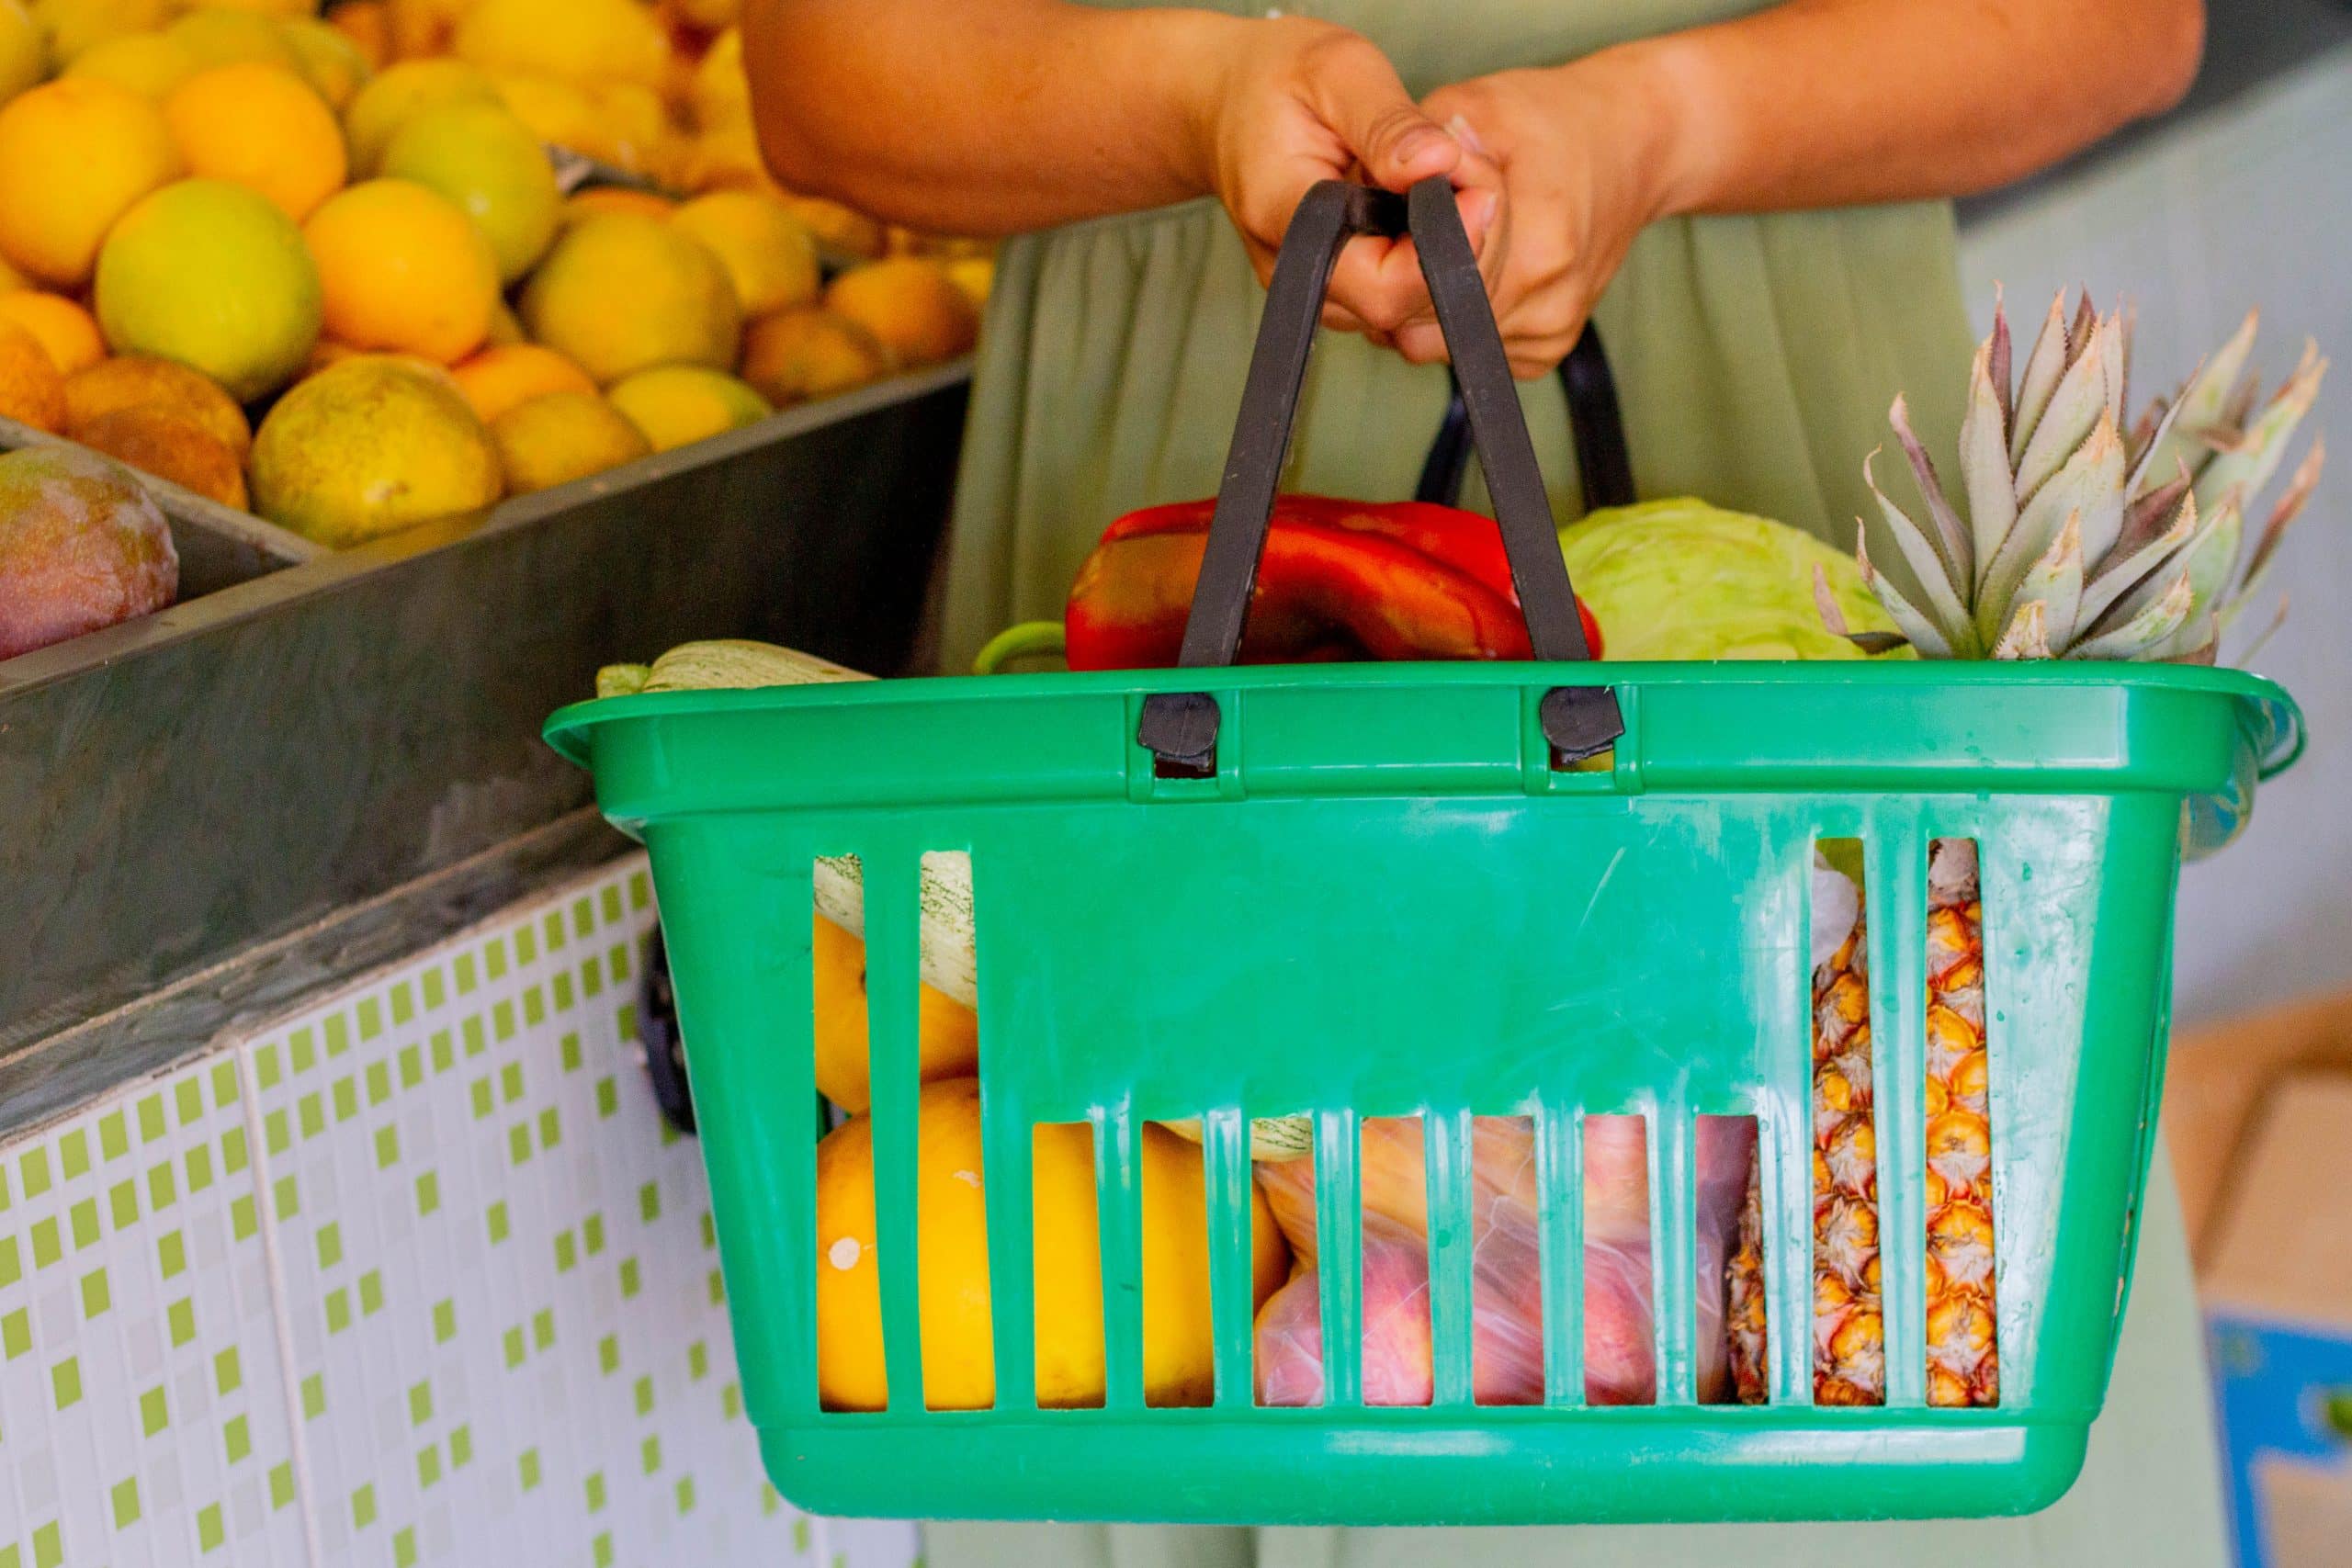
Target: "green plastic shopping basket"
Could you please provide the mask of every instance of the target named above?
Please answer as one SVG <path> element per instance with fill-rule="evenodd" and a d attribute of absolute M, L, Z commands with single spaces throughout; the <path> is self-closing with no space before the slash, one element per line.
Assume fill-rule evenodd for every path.
<path fill-rule="evenodd" d="M 2071 1484 L 2107 1385 L 2162 1079 L 2175 886 L 2189 827 L 2243 812 L 2255 776 L 2291 761 L 2300 719 L 2278 687 L 2233 671 L 2079 663 L 1591 664 L 1494 332 L 1446 192 L 1414 192 L 1411 222 L 1454 354 L 1540 662 L 1201 669 L 1230 660 L 1304 357 L 1268 354 L 1278 310 L 1306 322 L 1346 232 L 1399 224 L 1385 202 L 1335 186 L 1310 197 L 1285 244 L 1186 644 L 1192 668 L 649 694 L 574 705 L 548 721 L 550 742 L 593 773 L 602 810 L 650 848 L 690 1061 L 748 1407 L 776 1485 L 804 1508 L 850 1515 L 1253 1522 L 1469 1523 L 1951 1516 L 2032 1510 Z M 1945 1410 L 1925 1403 L 1925 867 L 1937 838 L 1980 845 L 1997 1259 L 1998 1406 Z M 1848 837 L 1865 845 L 1887 1385 L 1883 1407 L 1814 1404 L 1809 904 L 1815 843 Z M 915 1258 L 919 866 L 943 850 L 972 857 L 995 1407 L 925 1409 Z M 826 1412 L 816 1379 L 811 863 L 841 854 L 863 862 L 887 1411 Z M 1647 1118 L 1654 1233 L 1656 1403 L 1601 1408 L 1584 1403 L 1579 1154 L 1584 1118 L 1622 1111 Z M 1545 1402 L 1485 1406 L 1472 1400 L 1470 1139 L 1473 1115 L 1532 1115 L 1540 1170 Z M 1315 1131 L 1327 1403 L 1261 1408 L 1252 1382 L 1250 1118 L 1306 1113 Z M 1756 1117 L 1764 1201 L 1770 1403 L 1697 1403 L 1694 1257 L 1695 1118 Z M 1360 1133 L 1365 1118 L 1417 1115 L 1426 1134 L 1434 1398 L 1424 1407 L 1363 1402 Z M 1202 1120 L 1216 1380 L 1208 1407 L 1154 1408 L 1143 1393 L 1139 1144 L 1147 1122 Z M 1082 1121 L 1094 1129 L 1108 1391 L 1100 1409 L 1039 1408 L 1033 1338 L 1032 1128 Z M 1271 395 L 1283 428 L 1252 430 Z"/>

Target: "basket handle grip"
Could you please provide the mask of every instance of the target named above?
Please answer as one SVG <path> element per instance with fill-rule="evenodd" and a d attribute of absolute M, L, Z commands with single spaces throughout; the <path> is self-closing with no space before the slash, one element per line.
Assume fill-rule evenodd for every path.
<path fill-rule="evenodd" d="M 1547 662 L 1590 660 L 1542 479 L 1494 316 L 1447 179 L 1432 175 L 1404 195 L 1336 180 L 1314 185 L 1295 213 L 1277 255 L 1178 660 L 1183 669 L 1230 666 L 1238 653 L 1328 280 L 1342 244 L 1358 234 L 1411 235 L 1452 358 L 1535 656 Z M 1214 696 L 1195 692 L 1152 694 L 1145 701 L 1136 736 L 1165 775 L 1213 777 L 1220 715 Z M 1615 693 L 1605 686 L 1562 686 L 1544 694 L 1538 717 L 1558 767 L 1606 750 L 1624 731 Z"/>

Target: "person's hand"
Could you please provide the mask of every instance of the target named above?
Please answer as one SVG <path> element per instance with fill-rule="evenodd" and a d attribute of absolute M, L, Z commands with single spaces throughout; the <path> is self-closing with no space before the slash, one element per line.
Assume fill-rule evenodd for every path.
<path fill-rule="evenodd" d="M 1204 86 L 1201 141 L 1207 181 L 1226 207 L 1263 284 L 1297 203 L 1317 180 L 1355 179 L 1401 191 L 1419 179 L 1445 174 L 1462 186 L 1457 201 L 1474 249 L 1481 248 L 1497 204 L 1493 166 L 1465 156 L 1454 137 L 1415 105 L 1386 57 L 1371 42 L 1347 28 L 1303 18 L 1273 18 L 1236 23 L 1226 31 L 1225 69 Z M 1323 320 L 1327 325 L 1369 333 L 1381 341 L 1434 319 L 1412 243 L 1362 236 L 1345 245 L 1331 275 Z"/>
<path fill-rule="evenodd" d="M 1500 173 L 1501 197 L 1481 258 L 1513 375 L 1524 379 L 1548 373 L 1565 357 L 1641 228 L 1671 209 L 1674 186 L 1671 101 L 1636 70 L 1605 53 L 1559 68 L 1508 71 L 1438 89 L 1422 103 L 1428 117 L 1448 127 L 1472 164 L 1490 160 Z M 1408 360 L 1424 364 L 1447 357 L 1435 322 L 1412 320 L 1394 332 L 1395 345 Z"/>

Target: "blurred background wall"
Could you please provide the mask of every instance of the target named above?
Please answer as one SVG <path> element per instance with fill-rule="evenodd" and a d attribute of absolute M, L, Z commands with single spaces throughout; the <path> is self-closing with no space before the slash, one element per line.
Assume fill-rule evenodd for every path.
<path fill-rule="evenodd" d="M 2352 6 L 2336 0 L 2213 0 L 2204 76 L 2182 109 L 2075 164 L 1962 209 L 1962 273 L 1981 326 L 1988 326 L 1995 282 L 2006 287 L 2014 325 L 2029 334 L 2051 294 L 2087 287 L 2103 310 L 2125 295 L 2137 303 L 2132 402 L 2175 384 L 2227 336 L 2250 305 L 2263 310 L 2255 359 L 2267 389 L 2285 374 L 2310 336 L 2335 364 L 2305 430 L 2332 436 L 2333 459 L 2275 574 L 2293 604 L 2289 621 L 2251 663 L 2290 687 L 2305 708 L 2312 740 L 2301 766 L 2264 792 L 2248 836 L 2226 855 L 2186 871 L 2179 912 L 2176 1007 L 2187 1022 L 2352 984 Z M 2238 637 L 2250 637 L 2269 617 L 2257 604 L 2239 623 Z"/>

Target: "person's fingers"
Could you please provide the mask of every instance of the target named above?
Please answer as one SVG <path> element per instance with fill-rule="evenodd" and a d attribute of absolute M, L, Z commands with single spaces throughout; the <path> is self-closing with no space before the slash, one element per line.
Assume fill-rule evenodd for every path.
<path fill-rule="evenodd" d="M 1442 329 L 1435 321 L 1408 325 L 1394 334 L 1394 346 L 1400 355 L 1412 364 L 1422 365 L 1445 362 L 1451 356 Z"/>
<path fill-rule="evenodd" d="M 1372 330 L 1391 333 L 1408 322 L 1429 316 L 1430 309 L 1426 284 L 1420 273 L 1418 252 L 1409 240 L 1388 241 L 1364 236 L 1344 245 L 1332 272 L 1326 296 L 1334 303 L 1354 313 Z"/>
<path fill-rule="evenodd" d="M 1452 173 L 1460 160 L 1462 149 L 1442 125 L 1426 115 L 1408 95 L 1392 65 L 1377 47 L 1357 37 L 1338 40 L 1318 63 L 1310 87 L 1317 111 L 1348 148 L 1374 183 L 1400 191 L 1421 178 Z"/>

